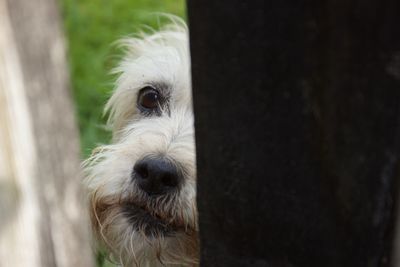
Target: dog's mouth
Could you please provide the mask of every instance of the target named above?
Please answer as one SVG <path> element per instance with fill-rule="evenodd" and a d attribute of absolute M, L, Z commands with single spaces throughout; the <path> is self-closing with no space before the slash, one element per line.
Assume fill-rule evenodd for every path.
<path fill-rule="evenodd" d="M 171 222 L 164 218 L 150 211 L 144 207 L 138 205 L 134 203 L 125 203 L 122 207 L 124 213 L 128 219 L 129 223 L 134 227 L 134 229 L 148 237 L 157 237 L 164 236 L 164 237 L 173 236 L 177 232 L 183 230 L 183 227 L 175 223 Z"/>

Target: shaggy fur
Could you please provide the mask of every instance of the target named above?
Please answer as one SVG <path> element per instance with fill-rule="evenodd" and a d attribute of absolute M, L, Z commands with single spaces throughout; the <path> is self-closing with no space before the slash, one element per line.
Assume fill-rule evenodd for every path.
<path fill-rule="evenodd" d="M 173 23 L 157 32 L 123 40 L 123 44 L 126 49 L 126 55 L 116 71 L 119 75 L 114 92 L 106 106 L 106 110 L 109 114 L 109 124 L 113 131 L 113 144 L 98 147 L 85 164 L 85 180 L 91 204 L 90 210 L 93 228 L 97 237 L 105 246 L 113 259 L 123 266 L 198 266 L 198 230 L 195 198 L 196 188 L 196 178 L 195 153 L 189 55 L 187 28 L 183 22 L 174 19 Z M 138 160 L 154 156 L 162 156 L 174 164 L 184 176 L 183 185 L 173 193 L 154 197 L 141 190 L 132 175 L 134 165 Z M 157 113 L 147 114 L 138 108 L 138 95 L 140 90 L 149 86 L 158 89 L 167 100 Z"/>

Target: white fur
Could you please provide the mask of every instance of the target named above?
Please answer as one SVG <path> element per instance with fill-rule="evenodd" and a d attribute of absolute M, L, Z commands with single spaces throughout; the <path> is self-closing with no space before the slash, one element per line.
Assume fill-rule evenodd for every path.
<path fill-rule="evenodd" d="M 198 236 L 197 215 L 195 199 L 196 189 L 196 178 L 195 153 L 189 55 L 187 29 L 184 23 L 178 19 L 173 19 L 174 23 L 150 35 L 143 35 L 138 38 L 129 38 L 122 41 L 123 45 L 126 49 L 126 56 L 116 70 L 119 75 L 114 92 L 105 108 L 109 113 L 109 123 L 113 131 L 113 144 L 99 147 L 85 163 L 86 184 L 90 200 L 93 227 L 98 238 L 107 248 L 113 259 L 123 266 L 198 266 Z M 131 177 L 134 163 L 146 156 L 160 154 L 184 167 L 184 184 L 180 191 L 168 200 L 162 198 L 150 200 L 148 196 L 139 189 Z M 122 206 L 132 202 L 144 206 L 147 210 L 169 222 L 180 226 L 182 230 L 169 237 L 161 236 L 149 237 L 131 226 L 126 216 L 121 212 Z M 161 116 L 143 116 L 137 106 L 137 97 L 139 90 L 150 84 L 166 84 L 170 90 L 169 110 L 162 112 Z"/>

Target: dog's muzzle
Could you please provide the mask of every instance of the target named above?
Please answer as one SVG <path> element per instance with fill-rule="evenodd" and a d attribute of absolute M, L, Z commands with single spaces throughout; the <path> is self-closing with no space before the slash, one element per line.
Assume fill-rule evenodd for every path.
<path fill-rule="evenodd" d="M 136 181 L 140 189 L 147 193 L 150 196 L 158 196 L 166 194 L 171 193 L 179 189 L 182 183 L 183 177 L 179 172 L 177 167 L 173 163 L 168 160 L 164 158 L 160 157 L 161 158 L 145 158 L 139 161 L 135 164 L 134 169 L 132 174 L 132 178 Z"/>
<path fill-rule="evenodd" d="M 159 156 L 149 156 L 137 161 L 133 168 L 131 176 L 133 182 L 139 190 L 143 192 L 147 200 L 143 201 L 136 201 L 125 203 L 123 206 L 124 213 L 130 222 L 136 229 L 141 231 L 147 236 L 156 236 L 161 234 L 168 236 L 180 230 L 181 226 L 179 226 L 168 217 L 168 212 L 161 213 L 157 211 L 156 205 L 164 204 L 178 195 L 180 189 L 183 183 L 183 175 L 176 164 L 171 160 L 165 157 Z"/>

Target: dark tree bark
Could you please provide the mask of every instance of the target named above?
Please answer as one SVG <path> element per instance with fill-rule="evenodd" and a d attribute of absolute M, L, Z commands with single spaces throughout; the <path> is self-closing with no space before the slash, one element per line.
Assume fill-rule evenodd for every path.
<path fill-rule="evenodd" d="M 323 1 L 270 1 L 190 0 L 188 4 L 191 44 L 198 173 L 198 200 L 201 240 L 201 266 L 236 266 L 339 267 L 389 266 L 392 248 L 400 148 L 400 27 L 400 2 L 396 0 L 378 1 L 335 0 Z"/>

